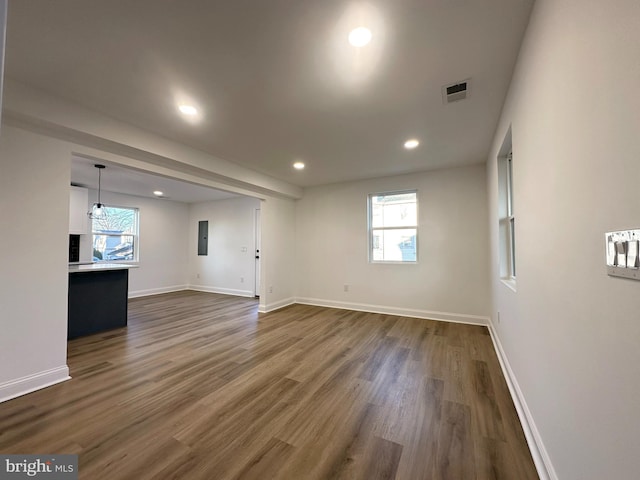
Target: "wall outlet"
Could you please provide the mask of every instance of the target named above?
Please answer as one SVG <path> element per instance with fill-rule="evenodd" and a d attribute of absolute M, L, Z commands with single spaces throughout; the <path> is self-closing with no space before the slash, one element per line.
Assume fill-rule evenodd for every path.
<path fill-rule="evenodd" d="M 269 294 L 273 293 L 273 286 L 269 286 L 268 291 L 268 293 L 271 293 Z"/>
<path fill-rule="evenodd" d="M 196 278 L 200 279 L 198 278 L 200 278 L 200 274 L 198 272 L 196 275 Z"/>
<path fill-rule="evenodd" d="M 349 285 L 347 284 L 345 284 L 343 288 L 344 292 L 349 292 Z"/>
<path fill-rule="evenodd" d="M 247 247 L 241 247 L 241 252 L 246 253 L 247 251 Z"/>
<path fill-rule="evenodd" d="M 240 283 L 244 283 L 244 277 L 240 277 Z"/>

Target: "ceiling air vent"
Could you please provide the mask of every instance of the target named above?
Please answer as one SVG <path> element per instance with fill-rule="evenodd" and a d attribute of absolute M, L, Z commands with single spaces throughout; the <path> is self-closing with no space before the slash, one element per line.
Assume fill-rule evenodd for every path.
<path fill-rule="evenodd" d="M 443 96 L 443 100 L 444 104 L 447 104 L 466 99 L 470 92 L 469 93 L 470 80 L 469 79 L 453 84 L 442 87 Z"/>

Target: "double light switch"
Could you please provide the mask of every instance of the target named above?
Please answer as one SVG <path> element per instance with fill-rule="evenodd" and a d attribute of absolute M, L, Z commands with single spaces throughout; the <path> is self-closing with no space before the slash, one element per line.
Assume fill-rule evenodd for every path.
<path fill-rule="evenodd" d="M 606 245 L 607 269 L 609 275 L 626 277 L 640 280 L 640 229 L 612 232 L 606 233 Z"/>

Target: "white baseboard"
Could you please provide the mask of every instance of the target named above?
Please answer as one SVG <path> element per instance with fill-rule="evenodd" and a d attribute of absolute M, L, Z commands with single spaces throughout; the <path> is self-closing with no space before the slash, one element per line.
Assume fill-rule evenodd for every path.
<path fill-rule="evenodd" d="M 188 285 L 186 289 L 203 292 L 238 296 L 247 297 L 254 297 L 254 293 L 253 290 L 243 290 L 223 288 L 222 287 L 195 285 Z"/>
<path fill-rule="evenodd" d="M 128 298 L 135 298 L 140 297 L 160 294 L 186 290 L 188 289 L 188 285 L 175 285 L 173 286 L 163 287 L 151 289 L 131 291 L 128 294 Z"/>
<path fill-rule="evenodd" d="M 70 379 L 68 366 L 66 365 L 60 367 L 13 380 L 0 384 L 0 403 L 7 401 L 12 399 Z"/>
<path fill-rule="evenodd" d="M 293 304 L 298 303 L 295 298 L 291 297 L 286 299 L 268 304 L 263 306 L 261 305 L 259 306 L 258 311 L 260 313 L 268 313 L 272 311 L 280 309 Z"/>
<path fill-rule="evenodd" d="M 362 304 L 312 298 L 296 298 L 294 302 L 304 304 L 318 306 L 367 312 L 428 319 L 485 326 L 489 324 L 489 318 L 484 316 L 445 312 L 422 310 L 366 304 Z"/>
<path fill-rule="evenodd" d="M 499 338 L 491 320 L 490 319 L 488 326 L 491 337 L 505 378 L 519 417 L 532 457 L 541 480 L 558 480 L 557 476 L 543 442 L 516 378 L 504 351 Z"/>

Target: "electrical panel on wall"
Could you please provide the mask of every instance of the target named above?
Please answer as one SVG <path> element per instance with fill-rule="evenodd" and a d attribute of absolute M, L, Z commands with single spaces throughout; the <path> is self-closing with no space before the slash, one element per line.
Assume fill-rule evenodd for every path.
<path fill-rule="evenodd" d="M 611 232 L 605 233 L 606 241 L 606 253 L 607 271 L 608 275 L 640 280 L 640 260 L 639 255 L 640 229 Z"/>
<path fill-rule="evenodd" d="M 198 256 L 208 256 L 208 221 L 198 221 Z"/>

